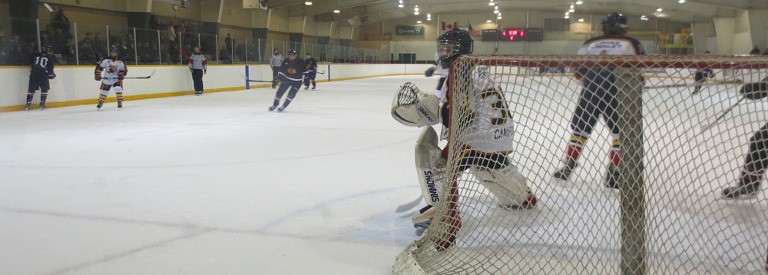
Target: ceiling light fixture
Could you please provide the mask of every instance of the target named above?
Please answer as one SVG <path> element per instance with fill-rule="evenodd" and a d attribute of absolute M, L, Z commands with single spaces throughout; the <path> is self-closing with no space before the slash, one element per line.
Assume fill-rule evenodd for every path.
<path fill-rule="evenodd" d="M 303 3 L 307 6 L 309 6 L 313 5 L 313 2 L 312 1 L 306 1 Z"/>
<path fill-rule="evenodd" d="M 656 11 L 658 12 L 662 12 L 664 10 L 662 8 L 658 8 Z"/>
<path fill-rule="evenodd" d="M 422 24 L 422 21 L 421 20 L 417 20 L 417 24 Z"/>
<path fill-rule="evenodd" d="M 333 13 L 337 13 L 336 14 L 340 13 L 340 10 L 336 9 L 337 10 L 333 10 Z"/>
<path fill-rule="evenodd" d="M 579 18 L 578 21 L 579 22 L 584 22 L 584 19 L 583 18 Z"/>
<path fill-rule="evenodd" d="M 575 2 L 578 6 L 579 5 L 584 4 L 582 3 L 584 2 L 580 0 Z"/>

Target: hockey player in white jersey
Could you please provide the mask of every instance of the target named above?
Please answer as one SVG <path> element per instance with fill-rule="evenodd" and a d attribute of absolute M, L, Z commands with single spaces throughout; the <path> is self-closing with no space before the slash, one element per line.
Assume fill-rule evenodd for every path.
<path fill-rule="evenodd" d="M 97 109 L 101 109 L 106 99 L 111 88 L 115 89 L 117 100 L 117 104 L 118 108 L 122 108 L 123 98 L 123 80 L 127 73 L 127 68 L 123 61 L 119 60 L 117 48 L 112 47 L 110 51 L 110 57 L 102 60 L 97 65 L 94 72 L 94 77 L 96 81 L 101 81 L 99 98 L 98 100 Z"/>
<path fill-rule="evenodd" d="M 416 164 L 424 198 L 428 205 L 412 217 L 415 227 L 422 228 L 430 224 L 435 210 L 433 206 L 443 199 L 449 200 L 452 222 L 456 224 L 452 233 L 456 232 L 461 225 L 456 207 L 457 197 L 457 186 L 456 179 L 446 179 L 446 162 L 448 155 L 448 147 L 439 149 L 437 134 L 432 126 L 441 122 L 447 127 L 452 119 L 459 119 L 463 129 L 460 134 L 463 142 L 460 146 L 463 153 L 459 161 L 459 171 L 469 170 L 498 200 L 499 205 L 513 209 L 529 209 L 534 207 L 537 201 L 527 185 L 525 177 L 519 173 L 507 156 L 513 149 L 514 124 L 503 93 L 496 85 L 485 67 L 478 66 L 469 68 L 459 68 L 458 73 L 472 75 L 469 91 L 462 94 L 445 94 L 446 102 L 441 106 L 439 96 L 423 93 L 412 83 L 407 83 L 402 86 L 393 101 L 392 117 L 406 126 L 426 126 L 417 140 L 416 151 Z M 446 71 L 455 59 L 464 54 L 472 53 L 473 41 L 466 31 L 455 29 L 447 32 L 438 38 L 438 46 L 440 55 L 439 66 Z M 454 107 L 464 109 L 468 117 L 458 118 L 450 118 L 450 100 L 455 96 L 462 97 L 460 106 Z M 449 181 L 451 190 L 448 199 L 440 196 Z M 442 86 L 442 92 L 450 91 L 447 84 Z"/>

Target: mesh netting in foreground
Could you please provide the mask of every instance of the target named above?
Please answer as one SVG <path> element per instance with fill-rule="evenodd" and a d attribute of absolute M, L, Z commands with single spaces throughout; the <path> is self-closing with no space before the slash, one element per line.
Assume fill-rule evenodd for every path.
<path fill-rule="evenodd" d="M 752 135 L 766 122 L 767 100 L 741 100 L 739 90 L 744 83 L 759 82 L 768 76 L 768 59 L 760 57 L 706 56 L 474 56 L 458 58 L 451 70 L 452 111 L 448 171 L 436 217 L 423 235 L 398 256 L 394 273 L 463 274 L 743 274 L 761 272 L 768 252 L 768 202 L 762 193 L 750 200 L 727 200 L 722 198 L 722 188 L 736 185 Z M 477 72 L 490 74 L 503 102 L 493 106 L 509 109 L 509 116 L 514 122 L 513 152 L 508 155 L 510 161 L 527 180 L 527 184 L 538 199 L 537 206 L 528 210 L 512 210 L 499 206 L 499 199 L 481 183 L 473 165 L 488 165 L 467 161 L 470 144 L 479 144 L 477 132 L 488 131 L 471 122 L 480 114 L 467 103 L 478 97 Z M 562 167 L 566 149 L 573 141 L 572 118 L 583 93 L 581 83 L 573 77 L 575 72 L 593 74 L 583 79 L 596 81 L 594 75 L 604 75 L 610 83 L 596 83 L 616 90 L 621 163 L 618 167 L 618 189 L 606 188 L 614 137 L 605 117 L 585 117 L 597 121 L 584 143 L 578 163 L 567 181 L 553 178 L 553 172 Z M 694 73 L 710 68 L 713 76 L 702 81 L 697 94 Z M 599 110 L 604 103 L 592 98 Z"/>

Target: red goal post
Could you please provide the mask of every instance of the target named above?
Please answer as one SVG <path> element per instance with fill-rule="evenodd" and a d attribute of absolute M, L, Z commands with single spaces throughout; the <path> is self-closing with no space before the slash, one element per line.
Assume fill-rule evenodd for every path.
<path fill-rule="evenodd" d="M 448 171 L 436 217 L 424 234 L 397 257 L 393 272 L 400 274 L 640 274 L 749 273 L 762 270 L 768 247 L 768 208 L 768 200 L 762 196 L 746 203 L 728 201 L 719 197 L 720 189 L 734 184 L 751 136 L 768 118 L 764 102 L 739 103 L 739 89 L 743 83 L 764 81 L 768 75 L 768 58 L 751 56 L 672 56 L 660 55 L 638 56 L 587 56 L 467 55 L 456 60 L 451 69 L 449 91 L 452 106 L 460 106 L 476 94 L 473 75 L 480 67 L 492 76 L 496 87 L 501 91 L 515 123 L 514 152 L 507 156 L 528 180 L 528 185 L 539 198 L 539 204 L 533 210 L 509 210 L 498 206 L 497 200 L 471 171 L 458 169 L 468 143 L 478 129 L 464 126 L 475 115 L 466 108 L 452 108 L 449 144 Z M 572 130 L 570 126 L 574 110 L 581 104 L 582 82 L 572 76 L 581 69 L 611 74 L 611 86 L 616 92 L 621 161 L 618 192 L 603 186 L 611 135 L 604 118 L 598 114 L 577 169 L 569 181 L 554 180 L 551 174 L 561 163 Z M 713 119 L 730 107 L 734 108 L 729 119 Z M 707 69 L 712 74 L 696 82 L 695 73 Z M 703 132 L 701 125 L 714 125 Z M 742 211 L 747 206 L 756 211 Z"/>

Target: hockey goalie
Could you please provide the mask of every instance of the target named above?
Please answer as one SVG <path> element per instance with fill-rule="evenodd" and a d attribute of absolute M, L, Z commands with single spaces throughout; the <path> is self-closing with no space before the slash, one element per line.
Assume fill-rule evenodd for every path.
<path fill-rule="evenodd" d="M 434 95 L 423 93 L 413 84 L 409 82 L 401 86 L 392 103 L 392 117 L 403 125 L 414 127 L 424 127 L 416 143 L 415 157 L 418 176 L 426 206 L 412 216 L 412 220 L 416 229 L 424 229 L 430 224 L 435 214 L 435 207 L 440 200 L 449 199 L 449 213 L 454 225 L 451 234 L 455 234 L 460 226 L 459 214 L 456 208 L 457 196 L 457 178 L 447 178 L 446 164 L 448 156 L 448 146 L 442 149 L 438 145 L 438 135 L 432 126 L 441 122 L 447 127 L 450 121 L 461 127 L 455 148 L 462 151 L 455 161 L 458 172 L 453 177 L 457 177 L 464 171 L 470 172 L 491 194 L 497 198 L 499 206 L 509 209 L 532 209 L 536 204 L 537 200 L 526 183 L 527 179 L 520 174 L 507 155 L 513 152 L 514 123 L 502 90 L 495 86 L 492 77 L 484 66 L 476 66 L 463 73 L 472 75 L 469 92 L 462 95 L 446 94 L 449 99 L 453 96 L 462 96 L 461 105 L 454 108 L 462 108 L 462 117 L 450 118 L 450 100 L 440 106 L 441 99 Z M 442 62 L 449 64 L 460 54 L 459 48 L 472 46 L 462 45 L 462 39 L 470 39 L 468 35 L 457 34 L 452 32 L 462 30 L 452 30 L 440 37 L 446 40 L 438 43 Z M 443 198 L 446 187 L 450 188 L 447 198 Z M 449 136 L 449 143 L 453 139 Z"/>

